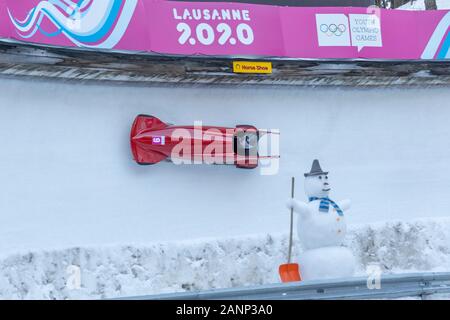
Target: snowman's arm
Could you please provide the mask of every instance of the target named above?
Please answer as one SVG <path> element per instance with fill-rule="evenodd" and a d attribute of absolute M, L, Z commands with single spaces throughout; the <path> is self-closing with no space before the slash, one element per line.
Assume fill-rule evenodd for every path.
<path fill-rule="evenodd" d="M 350 209 L 351 205 L 351 200 L 347 199 L 339 201 L 338 200 L 337 205 L 342 209 L 340 210 L 346 211 Z"/>
<path fill-rule="evenodd" d="M 304 218 L 306 218 L 310 217 L 310 211 L 308 206 L 306 203 L 290 198 L 287 203 L 287 207 L 290 209 L 293 208 L 295 212 L 296 212 L 299 214 Z"/>

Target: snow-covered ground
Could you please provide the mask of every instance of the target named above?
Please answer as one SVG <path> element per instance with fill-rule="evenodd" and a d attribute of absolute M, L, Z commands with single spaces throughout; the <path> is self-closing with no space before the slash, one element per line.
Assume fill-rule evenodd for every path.
<path fill-rule="evenodd" d="M 108 298 L 161 293 L 247 286 L 279 282 L 278 273 L 278 265 L 285 262 L 287 242 L 287 236 L 262 234 L 260 235 L 148 244 L 94 247 L 77 247 L 61 250 L 42 250 L 9 256 L 0 260 L 0 298 L 13 299 L 59 299 Z M 358 263 L 357 275 L 363 276 L 367 265 L 377 264 L 384 273 L 394 273 L 428 271 L 450 271 L 450 218 L 420 220 L 409 222 L 394 221 L 362 226 L 352 225 L 346 245 L 355 253 Z M 80 266 L 81 284 L 79 289 L 70 288 L 73 266 Z M 295 246 L 295 254 L 302 250 Z"/>
<path fill-rule="evenodd" d="M 285 246 L 280 235 L 287 231 L 289 220 L 285 202 L 290 193 L 290 176 L 297 176 L 297 197 L 304 200 L 301 179 L 315 157 L 320 159 L 323 169 L 330 171 L 333 199 L 351 198 L 353 205 L 346 217 L 352 231 L 349 240 L 363 267 L 373 256 L 390 270 L 429 270 L 441 267 L 448 271 L 448 239 L 445 233 L 447 222 L 407 223 L 418 218 L 450 217 L 450 184 L 449 115 L 450 90 L 446 88 L 410 89 L 309 89 L 282 87 L 192 87 L 188 88 L 109 86 L 41 81 L 0 79 L 0 287 L 0 297 L 96 297 L 263 283 L 276 281 L 276 268 L 284 256 Z M 258 170 L 238 170 L 230 166 L 175 166 L 166 162 L 147 168 L 133 163 L 129 149 L 129 128 L 138 113 L 153 114 L 165 121 L 178 124 L 192 124 L 196 119 L 212 125 L 253 124 L 261 128 L 276 128 L 281 130 L 281 160 L 279 174 L 261 177 Z M 82 264 L 86 290 L 67 293 L 64 288 L 65 265 Z M 397 232 L 394 224 L 375 224 L 390 220 L 402 221 L 403 232 Z M 401 233 L 414 240 L 414 246 L 402 241 Z M 364 254 L 373 247 L 375 256 Z"/>

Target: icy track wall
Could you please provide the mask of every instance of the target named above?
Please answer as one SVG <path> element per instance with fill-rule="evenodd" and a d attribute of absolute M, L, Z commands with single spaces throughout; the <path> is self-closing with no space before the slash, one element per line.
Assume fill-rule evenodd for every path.
<path fill-rule="evenodd" d="M 346 218 L 349 224 L 449 215 L 450 152 L 447 147 L 450 128 L 448 124 L 450 91 L 444 88 L 404 90 L 396 89 L 300 89 L 269 87 L 264 88 L 176 87 L 165 88 L 94 85 L 25 80 L 0 79 L 0 254 L 62 247 L 186 240 L 208 237 L 229 237 L 251 234 L 287 232 L 290 217 L 284 203 L 290 194 L 290 177 L 297 176 L 296 198 L 306 200 L 303 190 L 303 173 L 308 171 L 314 158 L 320 159 L 323 169 L 330 172 L 333 200 L 351 198 L 353 205 Z M 133 161 L 129 141 L 130 128 L 135 116 L 141 114 L 152 114 L 169 123 L 184 125 L 200 120 L 203 124 L 232 127 L 238 124 L 252 124 L 259 128 L 280 129 L 280 166 L 277 175 L 261 176 L 259 170 L 239 170 L 233 166 L 179 165 L 163 162 L 153 166 L 139 166 Z"/>
<path fill-rule="evenodd" d="M 43 251 L 12 255 L 0 260 L 0 299 L 61 299 L 110 298 L 130 296 L 248 286 L 278 282 L 278 266 L 285 261 L 287 237 L 267 234 L 258 236 L 216 239 L 210 239 L 202 241 L 178 242 L 128 246 L 71 248 L 63 250 Z M 366 266 L 376 264 L 385 274 L 392 273 L 430 271 L 448 271 L 450 267 L 450 219 L 430 219 L 410 222 L 397 222 L 381 223 L 370 226 L 352 226 L 346 245 L 353 250 L 359 263 L 357 274 L 364 277 Z M 79 268 L 80 282 L 75 288 L 72 279 L 75 268 Z"/>
<path fill-rule="evenodd" d="M 448 10 L 430 11 L 412 11 L 341 7 L 315 8 L 287 7 L 238 3 L 191 2 L 155 0 L 82 0 L 68 1 L 54 0 L 50 1 L 36 0 L 0 0 L 0 38 L 48 45 L 89 48 L 96 50 L 112 50 L 166 54 L 190 55 L 258 57 L 320 58 L 353 59 L 359 58 L 378 59 L 449 59 L 450 36 L 447 31 L 450 25 L 450 14 Z"/>

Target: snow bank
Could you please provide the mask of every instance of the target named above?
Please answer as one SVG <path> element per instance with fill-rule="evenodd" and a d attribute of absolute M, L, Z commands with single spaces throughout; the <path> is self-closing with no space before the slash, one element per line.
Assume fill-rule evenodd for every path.
<path fill-rule="evenodd" d="M 277 275 L 274 271 L 279 261 L 283 260 L 284 249 L 287 245 L 284 237 L 260 236 L 217 240 L 209 239 L 193 242 L 164 243 L 145 245 L 135 245 L 116 247 L 88 248 L 72 248 L 67 250 L 34 252 L 10 256 L 0 261 L 0 298 L 27 299 L 56 299 L 117 297 L 121 296 L 180 291 L 197 290 L 222 287 L 231 287 L 264 283 L 277 281 Z M 69 289 L 67 285 L 72 274 L 71 269 L 73 265 L 81 267 L 81 288 L 77 290 Z"/>
<path fill-rule="evenodd" d="M 286 235 L 257 235 L 230 239 L 206 239 L 195 241 L 94 248 L 74 248 L 63 250 L 32 252 L 8 256 L 0 260 L 0 298 L 9 299 L 57 299 L 110 298 L 124 296 L 254 285 L 278 282 L 278 265 L 284 262 L 287 240 Z M 429 219 L 409 222 L 388 222 L 350 228 L 346 245 L 352 249 L 359 263 L 358 275 L 364 274 L 366 265 L 376 263 L 387 273 L 422 271 L 449 271 L 450 265 L 450 219 Z M 77 289 L 70 289 L 67 284 L 72 274 L 70 266 L 79 266 L 81 273 L 81 287 Z"/>
<path fill-rule="evenodd" d="M 422 219 L 409 222 L 404 222 L 396 221 L 372 224 L 365 226 L 353 227 L 348 236 L 346 245 L 353 249 L 355 254 L 358 258 L 360 267 L 366 266 L 373 263 L 379 264 L 382 269 L 386 272 L 392 273 L 434 271 L 450 271 L 450 219 L 446 218 L 435 218 L 431 219 Z"/>

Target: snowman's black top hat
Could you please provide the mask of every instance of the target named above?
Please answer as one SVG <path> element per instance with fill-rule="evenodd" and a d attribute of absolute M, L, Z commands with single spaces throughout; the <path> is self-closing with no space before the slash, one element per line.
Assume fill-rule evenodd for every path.
<path fill-rule="evenodd" d="M 312 167 L 309 173 L 305 173 L 304 176 L 306 177 L 311 176 L 322 175 L 326 175 L 329 173 L 327 172 L 323 172 L 321 168 L 318 160 L 316 158 L 313 162 Z"/>

